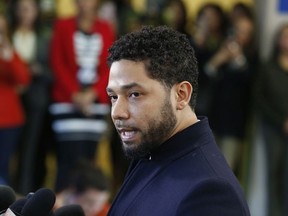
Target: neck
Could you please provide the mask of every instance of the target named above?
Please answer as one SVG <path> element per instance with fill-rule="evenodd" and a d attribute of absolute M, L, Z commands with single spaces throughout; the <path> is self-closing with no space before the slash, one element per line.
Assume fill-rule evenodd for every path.
<path fill-rule="evenodd" d="M 175 131 L 177 132 L 181 131 L 190 126 L 194 124 L 199 121 L 198 120 L 197 117 L 194 111 L 188 106 L 183 109 L 185 110 L 181 110 L 181 114 L 179 116 L 179 124 L 177 126 Z"/>
<path fill-rule="evenodd" d="M 19 31 L 25 33 L 29 32 L 34 31 L 33 28 L 33 26 L 31 25 L 21 25 L 16 29 Z"/>
<path fill-rule="evenodd" d="M 78 24 L 80 29 L 86 31 L 87 31 L 91 30 L 91 26 L 92 28 L 94 21 L 95 23 L 96 18 L 95 14 L 89 13 L 91 14 L 80 15 L 78 18 Z"/>

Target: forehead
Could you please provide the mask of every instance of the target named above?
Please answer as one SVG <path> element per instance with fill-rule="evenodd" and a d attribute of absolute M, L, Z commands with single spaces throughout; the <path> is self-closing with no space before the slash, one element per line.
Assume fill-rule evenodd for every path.
<path fill-rule="evenodd" d="M 109 77 L 108 88 L 114 88 L 132 84 L 133 83 L 135 83 L 141 85 L 147 85 L 155 83 L 156 84 L 160 84 L 161 83 L 149 77 L 144 62 L 137 62 L 129 60 L 121 60 L 119 61 L 113 62 L 110 69 L 110 73 Z"/>

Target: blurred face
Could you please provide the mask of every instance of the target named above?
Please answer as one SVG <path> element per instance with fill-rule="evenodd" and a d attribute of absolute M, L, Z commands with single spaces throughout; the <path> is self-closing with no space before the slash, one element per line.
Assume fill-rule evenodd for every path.
<path fill-rule="evenodd" d="M 95 13 L 96 9 L 98 5 L 98 0 L 76 0 L 76 4 L 78 8 L 80 14 Z"/>
<path fill-rule="evenodd" d="M 200 24 L 206 26 L 204 27 L 210 31 L 215 31 L 220 29 L 221 23 L 220 18 L 218 14 L 215 10 L 211 8 L 206 8 L 208 9 L 205 9 L 201 17 L 200 18 Z"/>
<path fill-rule="evenodd" d="M 19 21 L 20 25 L 31 26 L 33 25 L 37 17 L 38 11 L 37 6 L 34 0 L 23 0 L 19 1 L 17 9 L 17 17 Z"/>
<path fill-rule="evenodd" d="M 168 25 L 174 28 L 177 28 L 178 23 L 181 21 L 183 14 L 182 10 L 180 5 L 174 2 L 164 11 L 164 16 L 166 21 Z"/>
<path fill-rule="evenodd" d="M 112 106 L 111 115 L 113 121 L 122 141 L 122 146 L 125 153 L 128 157 L 137 158 L 149 154 L 149 152 L 160 145 L 171 136 L 173 135 L 177 121 L 172 105 L 170 94 L 160 82 L 154 79 L 148 77 L 145 66 L 143 62 L 137 62 L 126 60 L 120 60 L 112 64 L 110 70 L 110 74 L 107 92 L 111 99 Z"/>
<path fill-rule="evenodd" d="M 102 192 L 92 188 L 87 190 L 76 198 L 76 203 L 80 205 L 83 209 L 85 214 L 85 216 L 94 216 L 98 214 L 103 208 L 109 197 L 109 194 L 106 192 Z"/>
<path fill-rule="evenodd" d="M 287 27 L 283 29 L 280 35 L 279 40 L 279 50 L 282 52 L 288 53 L 288 27 Z"/>
<path fill-rule="evenodd" d="M 253 23 L 248 19 L 244 18 L 240 18 L 236 21 L 235 25 L 235 29 L 236 39 L 239 45 L 240 44 L 242 46 L 248 45 L 250 42 L 252 38 L 253 34 Z"/>

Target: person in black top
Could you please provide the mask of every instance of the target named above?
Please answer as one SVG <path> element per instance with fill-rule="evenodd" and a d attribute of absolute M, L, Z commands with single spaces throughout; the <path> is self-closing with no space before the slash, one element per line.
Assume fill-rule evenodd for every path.
<path fill-rule="evenodd" d="M 156 27 L 146 26 L 139 30 L 121 37 L 109 50 L 108 62 L 110 66 L 110 72 L 108 84 L 106 90 L 111 100 L 111 117 L 122 141 L 122 147 L 126 156 L 133 159 L 123 184 L 110 209 L 108 215 L 155 216 L 163 215 L 167 216 L 186 215 L 198 216 L 202 215 L 209 216 L 246 216 L 250 215 L 241 186 L 226 162 L 215 142 L 206 117 L 197 117 L 195 110 L 197 91 L 198 71 L 193 49 L 186 36 L 170 28 L 162 26 Z"/>

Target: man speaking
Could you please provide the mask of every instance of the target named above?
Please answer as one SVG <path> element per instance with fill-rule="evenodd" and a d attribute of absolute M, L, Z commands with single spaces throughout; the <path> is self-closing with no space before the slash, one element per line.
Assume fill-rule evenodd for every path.
<path fill-rule="evenodd" d="M 113 44 L 109 51 L 108 62 L 110 66 L 110 74 L 107 91 L 112 103 L 111 115 L 112 119 L 121 139 L 124 152 L 129 158 L 133 159 L 123 184 L 111 207 L 108 215 L 113 216 L 227 216 L 249 216 L 250 214 L 240 185 L 217 146 L 206 117 L 198 117 L 194 111 L 196 106 L 198 71 L 193 49 L 185 36 L 167 27 L 154 27 L 146 26 L 140 30 L 123 36 Z"/>

